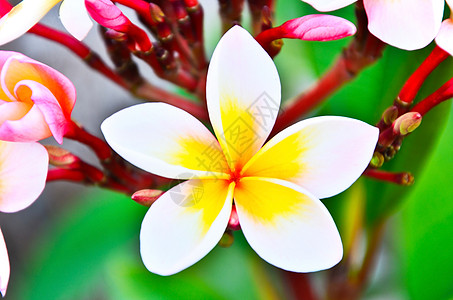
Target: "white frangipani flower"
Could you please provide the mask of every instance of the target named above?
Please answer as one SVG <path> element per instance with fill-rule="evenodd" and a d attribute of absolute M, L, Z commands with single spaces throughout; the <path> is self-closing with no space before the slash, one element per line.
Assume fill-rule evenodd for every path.
<path fill-rule="evenodd" d="M 154 174 L 170 178 L 189 179 L 166 192 L 150 208 L 143 221 L 140 237 L 142 258 L 149 271 L 163 275 L 172 275 L 190 266 L 202 258 L 218 243 L 226 228 L 234 203 L 244 235 L 254 250 L 266 261 L 278 267 L 295 272 L 310 272 L 329 268 L 338 263 L 342 256 L 341 239 L 331 216 L 319 199 L 335 195 L 349 187 L 362 173 L 371 159 L 378 137 L 378 129 L 360 121 L 342 117 L 318 117 L 299 122 L 279 133 L 264 145 L 275 122 L 280 104 L 280 80 L 273 61 L 248 32 L 236 25 L 224 35 L 215 50 L 209 67 L 207 81 L 207 101 L 210 119 L 217 139 L 203 124 L 183 110 L 161 103 L 140 104 L 120 111 L 103 122 L 102 130 L 109 144 L 123 157 L 135 165 Z"/>

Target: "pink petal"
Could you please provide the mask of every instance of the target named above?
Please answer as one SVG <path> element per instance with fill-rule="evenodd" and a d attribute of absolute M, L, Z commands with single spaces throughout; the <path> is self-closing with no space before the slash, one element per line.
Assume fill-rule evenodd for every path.
<path fill-rule="evenodd" d="M 47 175 L 48 165 L 48 155 L 46 150 L 40 143 L 15 143 L 0 141 L 0 211 L 5 212 L 15 212 L 24 209 L 33 203 L 41 193 L 44 188 Z"/>
<path fill-rule="evenodd" d="M 0 291 L 3 297 L 5 296 L 9 280 L 10 274 L 10 266 L 8 254 L 5 242 L 1 230 L 0 231 Z"/>
<path fill-rule="evenodd" d="M 21 94 L 30 94 L 29 97 L 40 110 L 52 134 L 60 145 L 63 141 L 63 136 L 66 132 L 68 121 L 65 117 L 61 108 L 57 100 L 50 90 L 44 86 L 36 82 L 28 80 L 25 80 L 18 83 L 15 91 L 16 95 Z"/>
<path fill-rule="evenodd" d="M 3 140 L 13 142 L 28 142 L 37 141 L 51 136 L 52 134 L 48 126 L 42 113 L 39 108 L 34 104 L 27 114 L 22 118 L 18 120 L 9 120 L 0 125 L 0 140 Z"/>
<path fill-rule="evenodd" d="M 439 30 L 442 21 L 444 5 L 444 0 L 400 0 L 396 1 L 382 0 L 364 0 L 364 5 L 369 21 L 369 28 L 370 32 L 383 41 L 393 46 L 407 50 L 413 50 L 422 48 L 429 44 L 435 37 Z"/>
<path fill-rule="evenodd" d="M 44 64 L 27 57 L 19 53 L 13 52 L 8 52 L 9 56 L 4 63 L 1 72 L 1 77 L 0 77 L 2 88 L 6 94 L 10 95 L 10 98 L 14 99 L 13 93 L 14 93 L 15 86 L 19 81 L 26 80 L 36 81 L 49 89 L 58 101 L 67 119 L 70 119 L 70 116 L 76 101 L 76 91 L 74 86 L 68 78 L 54 69 Z"/>
<path fill-rule="evenodd" d="M 289 38 L 313 41 L 327 41 L 339 39 L 355 34 L 356 28 L 354 24 L 347 20 L 336 16 L 326 15 L 308 15 L 300 18 L 290 20 L 279 26 L 282 36 L 282 38 Z"/>
<path fill-rule="evenodd" d="M 439 33 L 436 38 L 435 40 L 438 46 L 448 53 L 453 56 L 453 20 L 451 19 L 446 19 L 442 24 Z"/>

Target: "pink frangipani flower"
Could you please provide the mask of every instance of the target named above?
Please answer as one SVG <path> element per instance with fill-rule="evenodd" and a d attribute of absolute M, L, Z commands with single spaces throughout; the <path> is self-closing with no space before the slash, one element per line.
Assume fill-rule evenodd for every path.
<path fill-rule="evenodd" d="M 76 98 L 76 91 L 70 80 L 56 70 L 16 52 L 0 51 L 0 140 L 25 142 L 41 140 L 53 135 L 60 144 L 65 133 L 66 133 Z"/>
<path fill-rule="evenodd" d="M 48 163 L 48 155 L 46 149 L 38 143 L 30 143 L 10 142 L 0 141 L 0 180 L 1 184 L 0 191 L 0 211 L 7 213 L 16 212 L 26 208 L 34 202 L 42 192 L 44 188 L 47 175 Z M 10 274 L 10 268 L 7 250 L 3 237 L 0 230 L 0 293 L 5 296 Z"/>
<path fill-rule="evenodd" d="M 363 4 L 365 8 L 368 18 L 368 27 L 371 33 L 386 43 L 399 48 L 407 50 L 413 50 L 422 48 L 429 44 L 436 36 L 439 30 L 442 21 L 444 6 L 444 0 L 363 0 Z M 346 6 L 357 1 L 355 0 L 302 0 L 320 11 L 332 11 Z"/>
<path fill-rule="evenodd" d="M 8 13 L 0 19 L 0 45 L 7 43 L 19 37 L 24 34 L 44 17 L 52 7 L 61 2 L 59 14 L 61 21 L 68 32 L 81 41 L 87 35 L 93 24 L 86 10 L 84 0 L 23 0 L 18 4 Z"/>
<path fill-rule="evenodd" d="M 266 261 L 278 267 L 295 272 L 309 272 L 330 268 L 342 258 L 341 239 L 331 216 L 319 199 L 335 195 L 349 187 L 362 173 L 371 159 L 378 135 L 378 129 L 360 121 L 342 117 L 318 117 L 299 122 L 279 133 L 264 145 L 276 120 L 280 104 L 281 90 L 278 73 L 273 61 L 249 33 L 236 25 L 222 37 L 213 54 L 207 76 L 207 102 L 210 119 L 217 139 L 203 124 L 183 110 L 161 103 L 140 104 L 120 111 L 103 122 L 102 130 L 109 144 L 124 158 L 142 169 L 164 177 L 188 180 L 167 191 L 151 206 L 143 221 L 140 235 L 142 260 L 151 272 L 163 275 L 171 275 L 189 267 L 207 254 L 219 241 L 227 226 L 234 203 L 243 233 L 253 249 Z"/>

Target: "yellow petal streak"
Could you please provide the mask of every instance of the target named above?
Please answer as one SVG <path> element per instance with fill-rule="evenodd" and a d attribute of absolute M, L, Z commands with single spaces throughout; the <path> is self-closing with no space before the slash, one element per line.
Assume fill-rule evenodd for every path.
<path fill-rule="evenodd" d="M 199 170 L 212 172 L 212 176 L 206 176 L 209 177 L 217 177 L 221 178 L 228 177 L 229 170 L 228 165 L 223 154 L 220 146 L 217 141 L 208 144 L 205 140 L 189 136 L 178 139 L 172 146 L 164 150 L 164 153 L 159 153 L 159 157 L 167 157 L 167 161 L 168 161 L 175 165 L 179 165 L 194 170 Z M 155 153 L 160 149 L 153 149 L 152 152 Z"/>
<path fill-rule="evenodd" d="M 200 238 L 204 237 L 217 217 L 227 201 L 232 201 L 233 196 L 234 184 L 225 180 L 207 179 L 195 179 L 185 183 L 190 184 L 189 189 L 180 194 L 174 190 L 169 191 L 172 199 L 177 202 L 180 198 L 179 206 L 188 208 L 180 212 L 183 214 L 200 214 L 199 222 Z"/>
<path fill-rule="evenodd" d="M 227 161 L 233 172 L 236 170 L 240 170 L 244 165 L 258 150 L 261 145 L 257 144 L 258 139 L 257 132 L 257 125 L 252 114 L 247 108 L 242 106 L 238 98 L 224 93 L 220 101 L 223 132 L 216 132 L 217 137 L 224 151 Z"/>
<path fill-rule="evenodd" d="M 313 146 L 312 140 L 306 130 L 302 132 L 297 132 L 291 135 L 274 145 L 266 144 L 247 164 L 243 170 L 243 176 L 265 177 L 281 179 L 291 181 L 291 179 L 297 177 L 304 172 L 310 172 L 308 165 L 304 163 L 304 152 Z"/>
<path fill-rule="evenodd" d="M 295 215 L 300 215 L 306 205 L 310 205 L 311 201 L 306 195 L 292 189 L 276 183 L 271 180 L 265 178 L 249 177 L 241 179 L 234 192 L 234 197 L 236 205 L 240 206 L 243 211 L 247 213 L 249 217 L 262 224 L 276 225 L 281 218 L 289 220 Z"/>

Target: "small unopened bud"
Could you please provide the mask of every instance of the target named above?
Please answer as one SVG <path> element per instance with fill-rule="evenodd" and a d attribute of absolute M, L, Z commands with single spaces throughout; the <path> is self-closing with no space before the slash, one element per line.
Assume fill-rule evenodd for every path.
<path fill-rule="evenodd" d="M 411 173 L 407 172 L 403 172 L 403 173 L 398 174 L 399 182 L 399 184 L 408 186 L 413 184 L 414 182 L 414 177 Z"/>
<path fill-rule="evenodd" d="M 219 242 L 219 246 L 226 248 L 231 246 L 232 245 L 234 241 L 234 237 L 232 232 L 228 230 L 223 234 Z"/>
<path fill-rule="evenodd" d="M 132 200 L 136 201 L 137 203 L 147 207 L 150 207 L 163 193 L 163 191 L 159 190 L 147 189 L 143 189 L 145 190 L 140 190 L 136 192 L 131 196 Z"/>
<path fill-rule="evenodd" d="M 232 230 L 238 230 L 240 229 L 240 225 L 239 220 L 235 206 L 233 206 L 232 209 L 230 217 L 228 224 L 228 228 Z"/>
<path fill-rule="evenodd" d="M 397 152 L 395 148 L 393 146 L 389 146 L 386 150 L 384 154 L 385 161 L 389 161 L 389 160 L 393 159 L 393 158 Z"/>
<path fill-rule="evenodd" d="M 401 135 L 406 135 L 414 131 L 420 124 L 422 120 L 422 117 L 420 113 L 416 112 L 410 112 L 401 116 L 395 120 L 393 124 L 393 128 L 394 134 Z"/>
<path fill-rule="evenodd" d="M 123 42 L 127 40 L 127 35 L 123 33 L 112 29 L 108 29 L 105 33 L 105 36 L 110 39 L 120 42 Z"/>
<path fill-rule="evenodd" d="M 67 150 L 59 147 L 57 146 L 49 145 L 45 145 L 46 150 L 48 151 L 49 157 L 49 163 L 55 166 L 69 166 L 73 164 L 77 163 L 81 160 L 79 158 Z"/>
<path fill-rule="evenodd" d="M 261 18 L 262 26 L 261 30 L 264 31 L 264 30 L 272 28 L 272 14 L 270 9 L 268 6 L 264 6 L 262 9 L 262 13 Z"/>
<path fill-rule="evenodd" d="M 157 23 L 161 23 L 165 21 L 165 15 L 159 6 L 155 4 L 151 3 L 149 5 L 149 9 L 152 20 Z"/>
<path fill-rule="evenodd" d="M 382 116 L 382 119 L 386 125 L 390 125 L 397 119 L 398 115 L 398 108 L 395 106 L 391 106 L 385 110 Z"/>
<path fill-rule="evenodd" d="M 377 152 L 374 152 L 373 156 L 370 162 L 370 166 L 374 168 L 380 168 L 383 164 L 385 160 L 384 156 L 380 153 L 376 151 Z"/>

